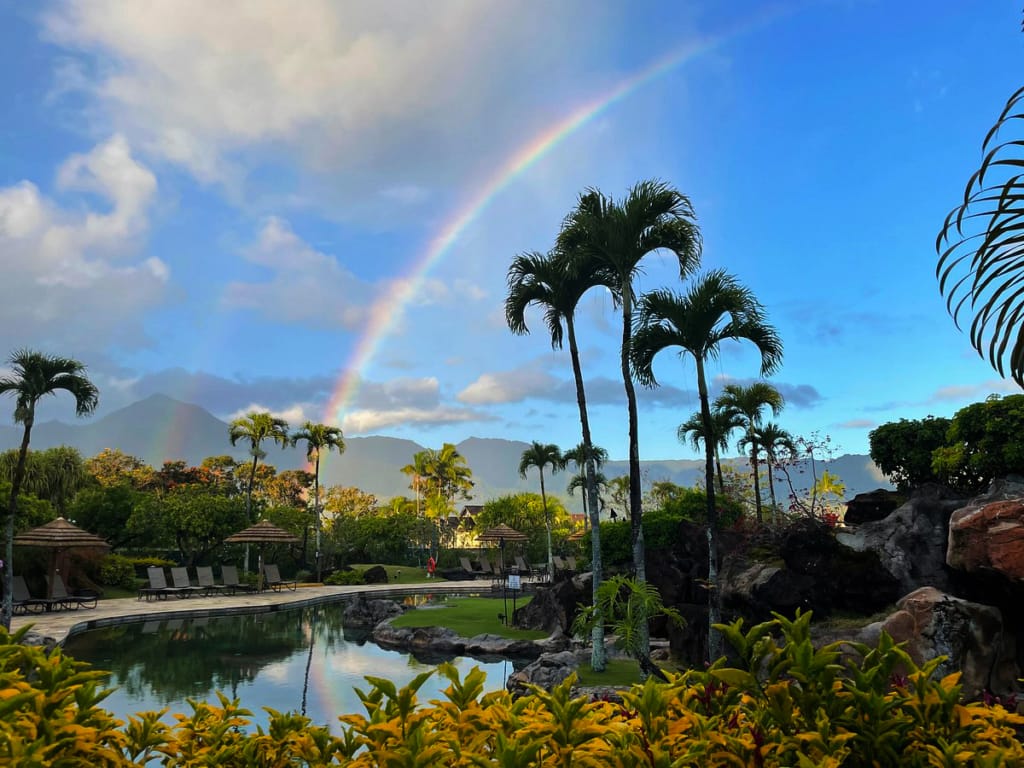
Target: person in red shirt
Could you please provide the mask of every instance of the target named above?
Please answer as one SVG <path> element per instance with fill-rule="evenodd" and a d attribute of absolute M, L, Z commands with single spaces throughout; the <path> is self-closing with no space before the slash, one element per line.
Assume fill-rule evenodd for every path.
<path fill-rule="evenodd" d="M 436 562 L 432 554 L 428 559 L 426 567 L 427 571 L 427 577 L 431 579 L 434 575 L 436 568 Z"/>

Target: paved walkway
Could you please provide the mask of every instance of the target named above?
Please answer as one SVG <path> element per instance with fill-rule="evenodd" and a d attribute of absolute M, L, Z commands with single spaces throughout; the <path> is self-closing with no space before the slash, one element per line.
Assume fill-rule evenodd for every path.
<path fill-rule="evenodd" d="M 73 634 L 91 629 L 125 623 L 159 619 L 276 611 L 283 608 L 334 602 L 347 595 L 362 593 L 381 595 L 392 594 L 399 595 L 435 592 L 488 592 L 490 584 L 484 581 L 438 581 L 403 585 L 385 584 L 350 586 L 301 586 L 296 590 L 270 591 L 201 597 L 176 598 L 172 596 L 149 601 L 130 598 L 100 600 L 96 608 L 13 616 L 12 631 L 31 623 L 32 630 L 61 643 Z"/>

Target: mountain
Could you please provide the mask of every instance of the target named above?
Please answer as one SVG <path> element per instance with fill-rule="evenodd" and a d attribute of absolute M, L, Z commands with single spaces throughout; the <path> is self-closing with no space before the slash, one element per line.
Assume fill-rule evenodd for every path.
<path fill-rule="evenodd" d="M 246 444 L 231 447 L 228 437 L 228 424 L 199 406 L 182 402 L 162 395 L 154 395 L 91 422 L 72 424 L 54 421 L 36 425 L 32 434 L 32 448 L 37 450 L 64 445 L 75 447 L 87 458 L 106 448 L 116 448 L 157 468 L 167 460 L 183 460 L 195 466 L 208 456 L 230 455 L 241 461 L 251 458 Z M 334 452 L 321 459 L 321 484 L 326 486 L 337 485 L 355 486 L 382 499 L 411 494 L 408 477 L 400 472 L 424 446 L 410 440 L 378 436 L 345 438 L 346 452 L 341 456 Z M 474 474 L 474 500 L 480 502 L 504 494 L 525 491 L 539 492 L 538 472 L 531 470 L 525 479 L 518 475 L 520 458 L 528 443 L 503 439 L 471 437 L 456 444 Z M 843 455 L 830 462 L 829 468 L 845 482 L 848 498 L 862 491 L 892 487 L 867 455 Z M 684 459 L 641 461 L 644 485 L 664 480 L 692 487 L 703 472 L 702 460 Z M 266 461 L 281 470 L 305 467 L 304 446 L 283 449 L 273 444 L 264 446 Z M 569 472 L 545 476 L 546 488 L 575 508 L 583 503 L 578 494 L 574 500 L 566 494 Z M 20 426 L 0 425 L 0 450 L 19 447 L 22 434 Z M 607 462 L 603 471 L 609 479 L 628 474 L 628 463 L 624 461 Z M 746 470 L 747 462 L 742 457 L 723 461 Z"/>

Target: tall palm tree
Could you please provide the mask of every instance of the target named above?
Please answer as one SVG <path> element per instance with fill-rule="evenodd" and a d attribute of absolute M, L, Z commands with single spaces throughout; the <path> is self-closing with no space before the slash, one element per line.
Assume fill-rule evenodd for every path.
<path fill-rule="evenodd" d="M 410 476 L 410 488 L 415 492 L 415 497 L 416 511 L 417 515 L 421 515 L 421 492 L 423 488 L 430 468 L 429 465 L 430 451 L 420 451 L 415 454 L 411 463 L 402 467 L 400 471 L 404 474 Z"/>
<path fill-rule="evenodd" d="M 1005 369 L 1019 386 L 1024 387 L 1024 292 L 1020 287 L 1024 272 L 1024 174 L 1020 173 L 1024 161 L 1020 128 L 1024 115 L 1024 87 L 1012 95 L 983 142 L 982 165 L 971 177 L 965 189 L 963 203 L 947 216 L 935 242 L 939 257 L 936 270 L 940 291 L 947 298 L 947 309 L 959 328 L 961 315 L 968 310 L 975 315 L 970 328 L 971 345 L 1003 376 Z"/>
<path fill-rule="evenodd" d="M 603 474 L 599 471 L 609 458 L 607 450 L 599 446 L 588 445 L 587 441 L 583 441 L 574 448 L 564 453 L 563 458 L 567 465 L 570 461 L 576 466 L 581 482 L 577 482 L 575 477 L 566 488 L 571 495 L 576 488 L 581 488 L 583 495 L 585 518 L 585 523 L 589 521 L 592 506 L 596 516 L 598 512 L 598 487 L 604 483 Z M 593 489 L 588 488 L 588 464 L 593 465 L 595 484 Z M 591 504 L 590 500 L 591 489 L 595 497 Z M 595 535 L 599 536 L 599 524 Z"/>
<path fill-rule="evenodd" d="M 250 524 L 255 522 L 252 507 L 252 498 L 258 461 L 266 455 L 261 446 L 264 440 L 270 440 L 284 447 L 289 444 L 288 423 L 284 420 L 274 416 L 268 412 L 250 412 L 245 416 L 234 419 L 229 425 L 229 437 L 231 445 L 235 446 L 241 439 L 250 443 L 250 453 L 252 457 L 246 495 L 246 515 Z M 243 571 L 248 572 L 249 556 L 249 548 L 246 544 Z"/>
<path fill-rule="evenodd" d="M 690 199 L 661 181 L 648 180 L 637 183 L 622 201 L 617 201 L 594 189 L 585 191 L 563 225 L 558 242 L 561 250 L 576 259 L 585 258 L 596 267 L 595 282 L 610 287 L 614 301 L 621 305 L 623 322 L 620 354 L 621 372 L 627 400 L 629 432 L 629 502 L 635 574 L 638 579 L 645 579 L 644 548 L 642 526 L 642 504 L 636 397 L 630 372 L 629 355 L 634 319 L 633 280 L 640 271 L 644 257 L 656 251 L 668 251 L 676 257 L 681 277 L 685 278 L 700 266 L 701 238 Z"/>
<path fill-rule="evenodd" d="M 3 573 L 4 592 L 0 620 L 5 628 L 10 629 L 12 610 L 13 541 L 17 511 L 17 498 L 22 486 L 37 402 L 45 396 L 65 391 L 75 397 L 76 413 L 80 417 L 93 413 L 98 403 L 98 390 L 85 374 L 86 367 L 74 359 L 48 355 L 28 349 L 20 349 L 12 354 L 8 361 L 12 369 L 11 375 L 0 378 L 0 394 L 12 394 L 15 398 L 14 422 L 23 424 L 23 435 L 16 466 L 13 474 L 5 530 L 5 549 Z"/>
<path fill-rule="evenodd" d="M 715 407 L 732 411 L 740 416 L 745 433 L 741 444 L 750 451 L 750 459 L 754 490 L 756 517 L 759 524 L 763 522 L 763 516 L 759 477 L 759 444 L 757 438 L 757 431 L 761 426 L 762 411 L 768 407 L 774 416 L 778 416 L 784 407 L 784 398 L 776 388 L 767 382 L 757 381 L 749 385 L 729 384 L 724 387 L 722 393 L 715 399 Z"/>
<path fill-rule="evenodd" d="M 457 497 L 468 498 L 473 487 L 472 472 L 463 456 L 454 444 L 444 443 L 440 450 L 428 450 L 426 459 L 427 479 L 433 486 L 434 494 L 444 502 L 446 508 L 451 511 L 453 501 Z"/>
<path fill-rule="evenodd" d="M 342 455 L 345 450 L 342 428 L 306 421 L 298 431 L 290 437 L 293 447 L 301 440 L 306 442 L 306 461 L 314 463 L 314 499 L 316 566 L 316 579 L 319 583 L 321 577 L 321 502 L 319 490 L 319 475 L 321 454 L 335 449 Z"/>
<path fill-rule="evenodd" d="M 554 568 L 552 548 L 552 525 L 546 499 L 546 492 L 544 480 L 544 468 L 550 465 L 552 474 L 565 467 L 565 462 L 561 452 L 556 444 L 544 444 L 534 441 L 522 454 L 519 469 L 520 476 L 525 478 L 530 467 L 539 470 L 541 488 L 542 502 L 544 513 L 546 529 L 549 579 L 553 584 L 554 578 Z"/>
<path fill-rule="evenodd" d="M 553 349 L 562 349 L 563 339 L 567 339 L 576 390 L 582 435 L 582 466 L 586 481 L 584 499 L 592 531 L 592 595 L 595 600 L 603 577 L 603 564 L 600 538 L 598 481 L 600 449 L 593 446 L 575 326 L 575 310 L 584 293 L 595 285 L 595 270 L 584 253 L 574 253 L 571 259 L 565 251 L 554 251 L 546 255 L 533 252 L 516 256 L 509 268 L 507 276 L 508 293 L 505 306 L 507 324 L 513 333 L 521 335 L 529 332 L 525 317 L 526 308 L 533 304 L 543 309 Z M 603 624 L 596 622 L 592 632 L 592 669 L 599 672 L 606 668 Z"/>
<path fill-rule="evenodd" d="M 712 413 L 713 444 L 715 465 L 719 484 L 719 492 L 724 494 L 724 480 L 721 464 L 720 452 L 728 449 L 732 431 L 742 426 L 734 412 L 716 408 Z M 705 435 L 705 427 L 701 413 L 697 411 L 677 427 L 677 440 L 683 444 L 689 444 L 695 451 L 702 448 Z"/>
<path fill-rule="evenodd" d="M 751 341 L 761 353 L 761 376 L 771 375 L 782 362 L 782 344 L 775 329 L 766 322 L 762 307 L 751 292 L 723 270 L 713 270 L 695 280 L 683 296 L 668 290 L 654 291 L 643 296 L 640 303 L 639 324 L 633 343 L 631 356 L 634 372 L 641 383 L 650 387 L 657 384 L 653 371 L 653 360 L 658 353 L 670 347 L 680 347 L 680 357 L 688 355 L 694 359 L 704 434 L 715 434 L 705 371 L 706 362 L 718 358 L 721 344 L 726 340 Z M 712 629 L 721 617 L 721 595 L 718 589 L 718 518 L 714 487 L 714 440 L 705 440 L 705 475 L 707 506 L 709 561 L 709 658 L 713 660 L 721 655 L 722 646 L 720 634 Z"/>
<path fill-rule="evenodd" d="M 778 462 L 780 453 L 784 451 L 790 455 L 795 455 L 797 451 L 797 446 L 790 432 L 782 428 L 774 422 L 769 422 L 756 429 L 756 437 L 758 445 L 764 452 L 769 469 L 769 483 L 770 497 L 773 515 L 777 519 L 779 512 L 774 485 L 774 470 Z"/>

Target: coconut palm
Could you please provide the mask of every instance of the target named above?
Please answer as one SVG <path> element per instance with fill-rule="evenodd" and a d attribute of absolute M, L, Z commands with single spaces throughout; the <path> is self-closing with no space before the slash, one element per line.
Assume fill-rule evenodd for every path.
<path fill-rule="evenodd" d="M 684 295 L 667 290 L 654 291 L 643 296 L 640 302 L 639 325 L 632 344 L 631 361 L 638 381 L 647 386 L 657 386 L 652 363 L 658 353 L 670 347 L 680 347 L 680 357 L 688 355 L 694 359 L 704 434 L 715 434 L 705 371 L 706 362 L 718 358 L 722 342 L 729 340 L 750 340 L 761 354 L 761 375 L 766 376 L 777 370 L 782 358 L 782 344 L 774 328 L 767 324 L 762 307 L 751 292 L 723 270 L 713 270 L 695 280 Z M 721 617 L 721 595 L 717 588 L 718 548 L 718 519 L 714 488 L 714 440 L 704 440 L 709 556 L 709 657 L 715 660 L 721 653 L 721 637 L 712 627 Z"/>
<path fill-rule="evenodd" d="M 274 416 L 268 412 L 250 412 L 245 416 L 234 419 L 229 425 L 229 438 L 233 447 L 241 440 L 249 442 L 252 459 L 246 495 L 246 516 L 250 524 L 255 522 L 252 507 L 252 499 L 258 462 L 267 454 L 260 448 L 264 440 L 270 440 L 284 447 L 289 444 L 288 423 L 284 420 Z M 248 572 L 249 556 L 249 548 L 246 544 L 243 571 Z"/>
<path fill-rule="evenodd" d="M 713 443 L 715 464 L 719 485 L 719 492 L 724 493 L 724 479 L 721 465 L 720 452 L 728 449 L 731 432 L 741 426 L 736 414 L 730 411 L 715 408 L 712 412 Z M 703 418 L 700 412 L 696 412 L 677 427 L 677 438 L 680 443 L 690 445 L 695 451 L 702 448 L 705 435 Z"/>
<path fill-rule="evenodd" d="M 774 470 L 778 462 L 780 453 L 784 451 L 789 455 L 795 455 L 797 451 L 797 446 L 791 434 L 774 422 L 769 422 L 756 429 L 756 437 L 759 448 L 764 451 L 766 462 L 769 468 L 769 483 L 770 497 L 773 516 L 777 516 L 779 512 L 774 485 Z"/>
<path fill-rule="evenodd" d="M 983 159 L 980 168 L 971 177 L 965 190 L 963 203 L 947 216 L 935 243 L 939 257 L 936 270 L 940 291 L 946 297 L 948 310 L 959 328 L 962 314 L 968 310 L 975 315 L 970 328 L 971 345 L 1003 376 L 1005 370 L 1018 385 L 1024 387 L 1024 289 L 1020 286 L 1024 275 L 1024 175 L 1020 171 L 1024 161 L 1021 151 L 1024 145 L 1019 133 L 1024 114 L 1024 87 L 1013 94 L 983 143 Z"/>
<path fill-rule="evenodd" d="M 410 488 L 415 492 L 415 497 L 416 511 L 417 515 L 421 515 L 421 507 L 420 503 L 421 495 L 428 473 L 430 469 L 429 465 L 430 451 L 418 451 L 413 458 L 413 462 L 402 467 L 400 471 L 405 474 L 410 476 Z"/>
<path fill-rule="evenodd" d="M 316 569 L 316 580 L 321 581 L 321 502 L 319 490 L 319 475 L 321 453 L 337 450 L 341 455 L 346 450 L 342 430 L 337 427 L 306 421 L 298 431 L 291 436 L 290 443 L 294 446 L 301 440 L 306 442 L 306 461 L 314 463 L 314 494 Z"/>
<path fill-rule="evenodd" d="M 580 443 L 574 448 L 564 453 L 563 458 L 567 465 L 570 461 L 576 466 L 579 474 L 572 479 L 566 488 L 571 496 L 576 488 L 581 488 L 583 495 L 585 518 L 585 524 L 590 517 L 590 512 L 592 507 L 595 514 L 597 534 L 599 538 L 599 518 L 596 517 L 599 509 L 599 487 L 605 483 L 605 479 L 600 470 L 610 457 L 607 451 L 604 447 L 589 445 L 585 441 Z M 593 488 L 589 488 L 587 483 L 589 462 L 593 465 L 595 482 Z M 589 501 L 593 495 L 593 502 Z"/>
<path fill-rule="evenodd" d="M 15 398 L 14 422 L 23 424 L 23 434 L 16 466 L 13 475 L 5 529 L 5 550 L 3 573 L 4 593 L 0 621 L 6 629 L 10 628 L 12 612 L 12 583 L 13 541 L 17 511 L 17 498 L 22 486 L 37 402 L 44 397 L 66 391 L 75 398 L 76 414 L 81 417 L 93 413 L 98 403 L 98 390 L 85 374 L 85 366 L 78 361 L 68 358 L 47 355 L 33 350 L 22 349 L 13 353 L 8 361 L 12 369 L 11 375 L 0 378 L 0 394 L 12 394 Z"/>
<path fill-rule="evenodd" d="M 722 393 L 715 399 L 715 407 L 725 410 L 731 410 L 740 417 L 745 433 L 741 441 L 740 451 L 746 449 L 750 451 L 750 461 L 753 480 L 756 516 L 758 523 L 763 523 L 763 516 L 759 477 L 759 444 L 756 431 L 761 427 L 761 415 L 765 408 L 770 409 L 773 415 L 778 416 L 784 407 L 784 398 L 776 388 L 767 382 L 758 381 L 747 385 L 729 384 L 724 387 Z"/>
<path fill-rule="evenodd" d="M 634 318 L 633 280 L 640 272 L 644 257 L 656 251 L 668 251 L 676 257 L 681 277 L 691 274 L 700 264 L 701 238 L 691 203 L 687 197 L 663 182 L 649 180 L 637 183 L 622 201 L 617 201 L 592 188 L 580 196 L 576 207 L 568 216 L 559 235 L 559 248 L 573 259 L 585 259 L 594 266 L 593 281 L 609 287 L 614 301 L 622 308 L 621 372 L 627 401 L 629 440 L 629 506 L 635 575 L 642 581 L 645 577 L 644 551 L 642 527 L 642 505 L 636 398 L 630 371 L 629 356 Z"/>
<path fill-rule="evenodd" d="M 599 520 L 598 460 L 603 450 L 593 446 L 586 401 L 585 389 L 575 330 L 575 310 L 584 292 L 595 285 L 593 265 L 586 264 L 586 254 L 578 253 L 571 259 L 563 252 L 553 252 L 546 255 L 533 252 L 515 256 L 507 275 L 508 293 L 505 306 L 507 323 L 514 334 L 524 334 L 529 332 L 525 317 L 526 308 L 532 305 L 542 308 L 553 348 L 560 349 L 567 338 L 576 391 L 582 435 L 580 462 L 586 480 L 584 502 L 592 528 L 592 591 L 595 598 L 601 582 L 603 573 Z M 603 671 L 606 665 L 603 626 L 597 621 L 594 628 L 591 665 L 595 671 Z M 608 453 L 603 452 L 605 461 Z"/>
<path fill-rule="evenodd" d="M 535 468 L 539 471 L 547 541 L 547 557 L 549 578 L 553 583 L 554 577 L 554 568 L 552 546 L 552 525 L 547 503 L 544 476 L 545 467 L 550 466 L 552 474 L 564 468 L 565 461 L 559 448 L 554 444 L 543 444 L 533 440 L 530 447 L 523 451 L 519 467 L 519 473 L 521 477 L 526 478 L 529 468 Z"/>

